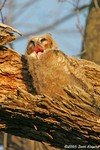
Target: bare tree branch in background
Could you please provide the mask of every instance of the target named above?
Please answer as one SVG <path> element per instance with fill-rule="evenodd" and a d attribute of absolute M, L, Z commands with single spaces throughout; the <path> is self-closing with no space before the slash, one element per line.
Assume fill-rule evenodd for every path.
<path fill-rule="evenodd" d="M 46 25 L 37 29 L 34 31 L 32 31 L 33 29 L 27 33 L 24 33 L 23 32 L 23 37 L 19 37 L 18 40 L 26 38 L 31 35 L 34 34 L 34 35 L 39 34 L 43 32 L 47 32 L 53 30 L 61 24 L 69 20 L 70 19 L 71 19 L 77 14 L 75 13 L 77 9 L 76 4 L 76 0 L 75 2 L 71 1 L 67 1 L 72 5 L 73 5 L 73 10 L 68 14 L 59 19 L 60 18 L 56 19 L 55 17 L 55 20 L 51 23 L 53 24 L 50 24 L 46 26 Z M 22 5 L 21 3 L 21 9 L 19 9 L 15 14 L 13 11 L 13 14 L 10 12 L 9 15 L 14 15 L 13 18 L 11 16 L 7 17 L 6 15 L 6 19 L 7 18 L 5 22 L 9 25 L 19 27 L 17 26 L 22 26 L 22 24 L 24 28 L 24 26 L 26 23 L 27 22 L 22 22 L 21 24 L 21 22 L 18 24 L 15 19 L 18 18 L 18 19 L 21 18 L 21 17 L 29 8 L 30 7 L 33 5 L 33 7 L 35 3 L 38 3 L 38 1 L 33 1 L 31 0 Z M 85 5 L 83 6 L 79 6 L 78 9 L 79 12 L 84 10 L 84 9 L 89 7 L 89 5 Z M 9 7 L 10 11 L 15 9 L 17 9 L 10 6 L 8 6 L 12 4 L 10 3 L 13 3 L 9 0 L 9 4 L 8 2 L 7 7 Z M 27 19 L 29 19 L 32 15 L 32 13 L 31 13 Z M 17 7 L 16 4 L 14 4 L 14 6 L 15 7 Z M 14 3 L 15 3 L 15 1 L 12 2 Z M 13 21 L 13 22 L 11 21 L 12 19 Z M 34 23 L 33 26 L 34 28 Z M 27 30 L 25 31 L 27 32 Z"/>
<path fill-rule="evenodd" d="M 98 3 L 98 0 L 93 0 L 96 8 L 99 9 L 100 7 Z"/>
<path fill-rule="evenodd" d="M 0 9 L 0 14 L 2 23 L 4 23 L 4 20 L 2 10 L 4 7 L 7 0 L 3 0 L 5 1 L 1 4 Z"/>
<path fill-rule="evenodd" d="M 77 25 L 76 25 L 82 38 L 83 41 L 84 38 L 84 29 L 82 25 L 81 26 L 80 17 L 80 13 L 79 4 L 80 0 L 77 0 L 76 7 L 76 11 L 77 21 Z M 83 47 L 83 51 L 79 52 L 81 53 L 76 55 L 77 56 L 79 56 L 85 53 L 86 51 L 86 45 L 84 41 Z"/>
<path fill-rule="evenodd" d="M 51 30 L 58 26 L 64 22 L 70 19 L 72 19 L 72 17 L 73 17 L 77 14 L 74 12 L 78 11 L 79 14 L 79 12 L 84 10 L 84 8 L 86 8 L 90 5 L 86 6 L 86 7 L 73 10 L 74 11 L 69 14 L 63 17 L 59 20 L 57 20 L 50 25 L 46 26 L 41 28 L 36 31 L 32 32 L 32 31 L 28 33 L 26 33 L 22 36 L 24 37 L 20 37 L 16 40 L 19 40 L 23 38 L 27 38 L 28 36 L 33 35 L 39 34 L 43 32 L 48 32 L 46 31 Z M 83 35 L 83 31 L 81 31 L 82 33 Z M 83 30 L 82 28 L 81 30 Z M 78 21 L 78 23 L 79 23 L 79 22 Z"/>

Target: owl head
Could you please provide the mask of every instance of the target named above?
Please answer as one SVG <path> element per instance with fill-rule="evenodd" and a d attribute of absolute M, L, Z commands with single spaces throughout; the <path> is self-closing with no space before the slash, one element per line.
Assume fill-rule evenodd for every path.
<path fill-rule="evenodd" d="M 58 46 L 54 39 L 52 37 L 50 33 L 45 34 L 40 36 L 31 36 L 29 39 L 28 45 L 26 51 L 26 55 L 30 55 L 35 57 L 38 56 L 39 56 L 48 50 L 57 50 L 58 48 Z"/>

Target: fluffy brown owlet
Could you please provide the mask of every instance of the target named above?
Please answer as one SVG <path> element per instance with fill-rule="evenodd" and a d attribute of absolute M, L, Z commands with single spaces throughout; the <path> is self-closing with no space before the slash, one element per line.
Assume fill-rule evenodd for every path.
<path fill-rule="evenodd" d="M 43 95 L 43 94 L 47 95 L 51 97 L 56 97 L 56 95 L 60 95 L 66 97 L 66 93 L 64 90 L 65 85 L 66 87 L 67 81 L 66 73 L 67 71 L 67 65 L 65 60 L 65 56 L 67 55 L 63 54 L 59 49 L 58 51 L 58 46 L 54 39 L 52 38 L 51 34 L 48 33 L 41 36 L 34 36 L 30 37 L 26 51 L 26 58 L 28 62 L 29 70 L 30 74 L 31 73 L 33 80 L 33 84 L 36 89 L 37 93 Z"/>

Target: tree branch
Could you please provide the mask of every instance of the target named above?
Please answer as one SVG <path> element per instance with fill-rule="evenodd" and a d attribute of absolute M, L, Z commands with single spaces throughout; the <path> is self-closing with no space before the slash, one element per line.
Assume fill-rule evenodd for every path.
<path fill-rule="evenodd" d="M 62 148 L 67 144 L 76 145 L 82 144 L 87 145 L 89 144 L 94 145 L 100 145 L 100 81 L 99 77 L 100 73 L 100 67 L 92 63 L 87 64 L 87 69 L 86 71 L 88 76 L 88 69 L 91 70 L 91 74 L 97 74 L 94 78 L 88 77 L 91 82 L 91 83 L 95 84 L 96 88 L 94 88 L 94 92 L 92 93 L 88 91 L 87 92 L 79 87 L 75 86 L 68 85 L 65 90 L 70 100 L 65 99 L 60 96 L 56 99 L 51 98 L 45 95 L 44 96 L 36 95 L 36 92 L 32 85 L 32 80 L 27 67 L 25 58 L 14 51 L 4 46 L 0 46 L 0 130 L 8 133 L 13 134 L 18 136 L 35 140 L 42 142 L 46 142 L 50 144 L 55 147 Z M 68 57 L 69 61 L 71 65 L 71 59 L 72 58 Z M 81 62 L 84 63 L 84 60 L 81 60 Z M 86 84 L 89 85 L 88 81 Z M 74 79 L 72 77 L 72 82 Z"/>
<path fill-rule="evenodd" d="M 36 91 L 32 84 L 32 79 L 28 71 L 27 63 L 24 56 L 20 55 L 13 50 L 8 48 L 2 45 L 10 42 L 15 39 L 15 36 L 6 30 L 6 29 L 13 32 L 17 32 L 12 28 L 1 23 L 0 27 L 4 29 L 0 31 L 0 130 L 11 134 L 30 139 L 48 143 L 55 147 L 62 148 L 66 148 L 67 145 L 74 145 L 77 149 L 79 144 L 86 145 L 90 144 L 98 147 L 99 149 L 100 143 L 100 77 L 100 66 L 88 61 L 82 60 L 77 59 L 72 57 L 66 56 L 67 62 L 68 71 L 66 75 L 69 81 L 64 90 L 65 90 L 68 97 L 68 99 L 63 98 L 60 94 L 57 98 L 51 98 L 45 95 L 36 95 Z"/>

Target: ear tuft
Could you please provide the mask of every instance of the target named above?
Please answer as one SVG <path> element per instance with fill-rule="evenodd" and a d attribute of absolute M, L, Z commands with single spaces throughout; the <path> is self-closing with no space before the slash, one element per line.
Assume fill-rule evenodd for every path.
<path fill-rule="evenodd" d="M 47 38 L 49 38 L 52 43 L 52 49 L 57 50 L 59 49 L 58 45 L 54 39 L 53 38 L 51 33 L 46 33 Z"/>

